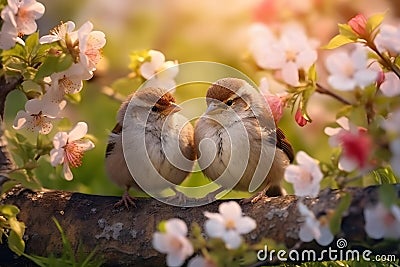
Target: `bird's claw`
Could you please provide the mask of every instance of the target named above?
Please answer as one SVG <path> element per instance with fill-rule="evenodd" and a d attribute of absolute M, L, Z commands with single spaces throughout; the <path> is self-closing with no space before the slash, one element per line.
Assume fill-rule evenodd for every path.
<path fill-rule="evenodd" d="M 114 208 L 118 208 L 122 206 L 125 206 L 129 211 L 129 207 L 137 208 L 136 207 L 136 205 L 134 201 L 135 199 L 134 197 L 130 196 L 128 192 L 125 192 L 122 197 L 121 200 L 114 204 Z"/>

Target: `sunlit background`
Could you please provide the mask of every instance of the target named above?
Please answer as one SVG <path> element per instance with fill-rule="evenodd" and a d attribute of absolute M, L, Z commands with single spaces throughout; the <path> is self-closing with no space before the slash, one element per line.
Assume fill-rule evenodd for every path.
<path fill-rule="evenodd" d="M 83 165 L 74 171 L 74 180 L 70 183 L 61 178 L 59 169 L 55 175 L 51 170 L 51 166 L 43 161 L 38 173 L 39 178 L 47 188 L 62 189 L 102 195 L 120 195 L 123 191 L 107 179 L 104 169 L 104 157 L 108 134 L 115 124 L 115 116 L 120 103 L 102 93 L 103 86 L 110 86 L 125 96 L 137 88 L 139 84 L 115 83 L 116 80 L 129 74 L 129 56 L 134 50 L 153 49 L 162 51 L 168 60 L 176 60 L 180 63 L 195 61 L 212 61 L 226 64 L 238 69 L 253 79 L 256 84 L 266 74 L 257 69 L 248 52 L 249 39 L 248 34 L 250 25 L 256 22 L 262 22 L 271 25 L 286 23 L 293 20 L 302 24 L 307 30 L 309 36 L 318 39 L 321 45 L 326 44 L 337 32 L 337 23 L 344 23 L 358 13 L 370 14 L 387 11 L 389 19 L 395 22 L 400 11 L 399 1 L 367 0 L 264 0 L 260 1 L 226 0 L 204 0 L 200 1 L 172 0 L 167 1 L 161 0 L 134 1 L 130 0 L 72 0 L 66 1 L 40 0 L 46 7 L 45 15 L 38 21 L 41 35 L 45 35 L 51 29 L 62 21 L 73 20 L 78 27 L 89 19 L 94 25 L 94 29 L 106 33 L 107 43 L 103 51 L 103 58 L 93 79 L 86 83 L 82 93 L 82 102 L 78 105 L 69 104 L 65 114 L 70 118 L 72 125 L 79 121 L 86 121 L 89 126 L 89 133 L 96 137 L 96 148 L 86 153 Z M 287 110 L 279 126 L 283 128 L 296 150 L 304 150 L 314 157 L 322 161 L 328 161 L 331 150 L 327 143 L 327 138 L 322 131 L 328 122 L 334 122 L 338 103 L 323 96 L 314 96 L 308 110 L 313 121 L 302 129 L 295 123 L 291 111 Z M 23 109 L 25 100 L 22 94 L 16 91 L 10 95 L 6 106 L 7 127 L 9 129 L 18 110 Z M 205 96 L 206 87 L 200 86 L 191 90 L 177 89 L 176 95 L 179 102 L 195 97 Z M 320 82 L 324 83 L 324 51 L 320 51 L 317 68 L 320 74 Z M 205 182 L 203 176 L 199 173 L 189 178 L 186 184 L 191 185 Z M 277 90 L 272 84 L 272 91 Z"/>

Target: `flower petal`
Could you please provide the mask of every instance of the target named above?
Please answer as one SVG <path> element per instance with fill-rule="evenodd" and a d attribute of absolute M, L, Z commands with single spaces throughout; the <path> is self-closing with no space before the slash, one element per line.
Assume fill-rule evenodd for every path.
<path fill-rule="evenodd" d="M 211 237 L 222 237 L 225 231 L 225 227 L 224 224 L 217 220 L 211 219 L 210 219 L 206 221 L 204 225 L 207 235 Z"/>
<path fill-rule="evenodd" d="M 53 144 L 54 148 L 58 149 L 64 147 L 66 144 L 68 140 L 68 134 L 65 132 L 57 132 L 53 138 Z"/>
<path fill-rule="evenodd" d="M 250 232 L 256 228 L 256 221 L 250 217 L 246 216 L 241 218 L 236 221 L 236 229 L 239 234 L 246 234 Z"/>
<path fill-rule="evenodd" d="M 64 161 L 64 149 L 59 149 L 53 148 L 50 152 L 50 161 L 52 166 L 54 167 L 63 163 Z"/>
<path fill-rule="evenodd" d="M 93 142 L 89 140 L 78 140 L 74 141 L 75 144 L 80 147 L 83 151 L 87 151 L 93 149 L 95 146 Z"/>
<path fill-rule="evenodd" d="M 167 253 L 166 262 L 167 266 L 172 267 L 182 266 L 186 258 L 181 254 L 179 252 L 175 252 L 175 251 L 168 254 Z"/>
<path fill-rule="evenodd" d="M 152 242 L 152 246 L 158 251 L 162 253 L 169 253 L 171 248 L 170 243 L 170 239 L 167 234 L 162 233 L 158 232 L 155 232 L 153 235 Z"/>
<path fill-rule="evenodd" d="M 71 170 L 67 162 L 64 162 L 63 166 L 63 170 L 64 178 L 68 181 L 74 180 L 73 179 L 73 175 Z"/>
<path fill-rule="evenodd" d="M 225 233 L 222 237 L 223 241 L 224 239 L 225 244 L 228 249 L 234 249 L 238 248 L 241 245 L 242 239 L 241 237 L 236 231 L 230 230 L 226 232 Z"/>
<path fill-rule="evenodd" d="M 188 230 L 185 222 L 179 219 L 174 218 L 169 220 L 168 220 L 165 225 L 166 229 L 166 232 L 170 234 L 182 236 L 186 236 Z"/>
<path fill-rule="evenodd" d="M 74 128 L 68 133 L 68 138 L 70 142 L 73 141 L 80 139 L 86 135 L 88 130 L 88 127 L 86 123 L 84 122 L 78 122 Z"/>
<path fill-rule="evenodd" d="M 165 61 L 165 57 L 164 54 L 159 51 L 155 50 L 151 50 L 150 49 L 149 54 L 151 57 L 151 63 L 154 67 L 157 70 L 162 67 Z"/>
<path fill-rule="evenodd" d="M 230 202 L 224 202 L 219 205 L 219 212 L 222 216 L 224 218 L 237 219 L 242 217 L 242 211 L 240 206 L 237 202 L 233 201 L 228 201 Z"/>
<path fill-rule="evenodd" d="M 298 69 L 295 63 L 293 62 L 289 62 L 285 64 L 282 69 L 282 77 L 285 82 L 290 85 L 294 86 L 298 86 L 299 84 L 299 76 Z"/>
<path fill-rule="evenodd" d="M 26 125 L 28 118 L 29 120 L 30 115 L 26 112 L 21 110 L 21 111 L 18 112 L 14 120 L 13 127 L 13 128 L 18 130 L 22 128 Z"/>
<path fill-rule="evenodd" d="M 334 237 L 331 232 L 329 228 L 330 227 L 325 226 L 321 226 L 323 227 L 320 227 L 320 236 L 317 238 L 316 239 L 317 243 L 323 246 L 327 246 L 328 245 L 333 241 Z"/>

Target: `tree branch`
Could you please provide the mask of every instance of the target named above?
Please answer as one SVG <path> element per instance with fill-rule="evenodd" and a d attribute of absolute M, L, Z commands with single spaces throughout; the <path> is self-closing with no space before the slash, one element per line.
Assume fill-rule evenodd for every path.
<path fill-rule="evenodd" d="M 188 208 L 183 208 L 166 205 L 156 200 L 143 198 L 136 201 L 137 208 L 129 210 L 123 209 L 114 209 L 113 206 L 119 198 L 113 197 L 89 195 L 59 191 L 34 192 L 24 189 L 19 191 L 15 189 L 1 202 L 16 205 L 22 210 L 18 217 L 27 225 L 25 237 L 26 243 L 26 253 L 47 256 L 51 253 L 59 254 L 62 248 L 61 238 L 51 218 L 54 216 L 60 223 L 73 247 L 74 251 L 78 250 L 79 242 L 84 251 L 88 253 L 96 247 L 99 254 L 104 257 L 106 266 L 165 266 L 165 256 L 152 249 L 152 234 L 156 231 L 156 227 L 159 222 L 173 217 L 183 219 L 189 226 L 193 221 L 203 225 L 205 220 L 204 211 L 217 212 L 220 200 L 202 207 Z M 248 242 L 252 244 L 259 242 L 264 238 L 270 238 L 279 243 L 285 244 L 287 248 L 312 249 L 319 251 L 324 249 L 314 242 L 306 243 L 299 242 L 298 234 L 302 219 L 299 214 L 296 203 L 298 199 L 294 196 L 285 196 L 272 198 L 265 197 L 255 204 L 244 204 L 242 208 L 244 213 L 257 221 L 257 228 L 246 237 Z M 366 188 L 351 188 L 343 190 L 352 194 L 352 203 L 342 222 L 341 231 L 335 238 L 344 237 L 349 243 L 347 248 L 362 249 L 362 245 L 379 245 L 379 250 L 369 249 L 376 253 L 394 254 L 400 257 L 400 246 L 399 242 L 376 241 L 369 239 L 364 231 L 364 224 L 363 211 L 364 207 L 378 201 L 378 186 Z M 317 214 L 326 213 L 331 209 L 335 209 L 340 199 L 340 190 L 325 190 L 316 199 L 306 199 L 305 203 Z M 15 259 L 11 257 L 7 264 L 23 264 L 27 262 L 23 257 Z M 6 244 L 0 251 L 0 259 L 5 259 Z M 400 194 L 400 184 L 394 186 Z M 335 240 L 331 246 L 335 246 Z"/>
<path fill-rule="evenodd" d="M 328 95 L 332 97 L 342 103 L 346 105 L 351 105 L 353 104 L 339 95 L 335 94 L 334 92 L 330 91 L 318 83 L 316 85 L 316 92 L 319 92 L 317 93 Z"/>
<path fill-rule="evenodd" d="M 22 77 L 12 77 L 8 79 L 4 76 L 0 76 L 0 190 L 2 185 L 7 179 L 7 172 L 13 168 L 14 166 L 7 148 L 7 142 L 4 136 L 4 125 L 3 120 L 4 116 L 5 102 L 7 97 L 10 92 L 16 89 L 17 85 L 23 81 Z"/>

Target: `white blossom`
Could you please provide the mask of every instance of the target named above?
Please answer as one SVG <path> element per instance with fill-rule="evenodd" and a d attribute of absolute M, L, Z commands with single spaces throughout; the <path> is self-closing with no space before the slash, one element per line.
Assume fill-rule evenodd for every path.
<path fill-rule="evenodd" d="M 393 72 L 386 72 L 384 75 L 384 80 L 380 86 L 379 88 L 385 96 L 390 97 L 392 97 L 400 95 L 400 80 L 398 76 Z"/>
<path fill-rule="evenodd" d="M 360 47 L 356 47 L 350 54 L 344 51 L 340 51 L 334 52 L 327 57 L 325 64 L 330 74 L 328 78 L 328 83 L 334 88 L 338 90 L 347 91 L 353 90 L 358 87 L 363 88 L 375 82 L 378 76 L 378 72 L 373 69 L 368 67 L 368 63 L 367 52 L 364 48 Z"/>
<path fill-rule="evenodd" d="M 235 249 L 240 246 L 242 241 L 241 234 L 246 234 L 250 232 L 256 228 L 256 224 L 255 220 L 247 216 L 242 216 L 242 212 L 241 208 L 237 202 L 231 201 L 220 204 L 219 209 L 219 213 L 215 213 L 205 212 L 204 214 L 208 219 L 205 224 L 205 229 L 207 234 L 211 237 L 221 238 L 225 243 L 227 248 L 231 249 Z"/>
<path fill-rule="evenodd" d="M 295 195 L 300 196 L 308 196 L 315 197 L 318 195 L 320 188 L 320 183 L 323 177 L 323 175 L 319 167 L 318 162 L 303 151 L 299 151 L 296 155 L 296 160 L 298 165 L 291 164 L 286 168 L 284 177 L 286 181 L 293 184 Z"/>
<path fill-rule="evenodd" d="M 62 101 L 59 103 L 53 103 L 44 99 L 32 99 L 27 101 L 25 105 L 25 111 L 19 111 L 16 116 L 14 120 L 13 128 L 18 130 L 25 127 L 30 131 L 37 131 L 42 134 L 47 134 L 53 129 L 52 120 L 56 119 L 61 110 L 65 107 L 67 101 Z"/>
<path fill-rule="evenodd" d="M 75 49 L 76 51 L 71 51 L 71 53 L 75 53 L 79 52 L 79 62 L 86 70 L 92 74 L 101 58 L 101 51 L 106 43 L 106 41 L 104 33 L 100 31 L 93 31 L 93 24 L 88 21 L 83 24 L 79 29 L 75 30 L 75 25 L 72 21 L 68 21 L 68 22 L 61 24 L 51 31 L 50 35 L 45 35 L 40 38 L 40 43 L 51 43 L 57 41 L 61 41 L 67 48 L 71 50 Z M 76 50 L 77 45 L 79 49 Z"/>
<path fill-rule="evenodd" d="M 307 208 L 308 207 L 299 201 L 298 207 L 300 214 L 304 217 L 304 221 L 300 228 L 299 235 L 300 240 L 304 242 L 309 242 L 315 239 L 317 243 L 323 246 L 326 246 L 332 242 L 334 237 L 330 231 L 328 222 L 325 221 L 321 223 L 315 216 L 313 212 Z"/>
<path fill-rule="evenodd" d="M 316 42 L 308 38 L 303 28 L 296 24 L 288 24 L 283 27 L 279 37 L 274 36 L 267 27 L 257 24 L 259 25 L 251 27 L 251 32 L 250 49 L 258 66 L 265 69 L 279 70 L 283 81 L 288 84 L 294 86 L 299 86 L 299 71 L 302 70 L 306 72 L 315 62 L 317 58 L 317 52 L 315 48 Z"/>
<path fill-rule="evenodd" d="M 196 256 L 189 261 L 187 266 L 190 267 L 217 267 L 217 266 L 211 259 L 207 259 L 201 256 Z"/>
<path fill-rule="evenodd" d="M 193 254 L 194 250 L 192 245 L 186 236 L 188 231 L 186 225 L 183 221 L 179 219 L 174 218 L 165 222 L 165 232 L 154 232 L 152 242 L 154 248 L 159 252 L 167 254 L 166 260 L 167 266 L 182 266 L 185 260 Z"/>
<path fill-rule="evenodd" d="M 383 52 L 384 51 L 388 51 L 396 54 L 400 53 L 400 28 L 392 25 L 386 24 L 380 25 L 380 29 L 375 39 L 375 42 L 379 50 Z"/>
<path fill-rule="evenodd" d="M 178 65 L 176 61 L 165 61 L 165 56 L 159 51 L 154 50 L 150 50 L 149 52 L 150 58 L 151 56 L 150 62 L 144 62 L 140 67 L 140 74 L 147 80 L 146 85 L 149 86 L 161 87 L 170 90 L 174 89 L 176 85 L 175 78 L 178 74 L 179 70 Z"/>
<path fill-rule="evenodd" d="M 13 47 L 17 41 L 23 44 L 23 42 L 20 36 L 27 35 L 34 33 L 37 29 L 36 20 L 40 18 L 44 13 L 45 9 L 44 5 L 40 3 L 35 0 L 8 0 L 7 4 L 4 8 L 1 13 L 1 17 L 3 21 L 3 25 L 0 34 L 0 49 L 9 49 Z"/>

